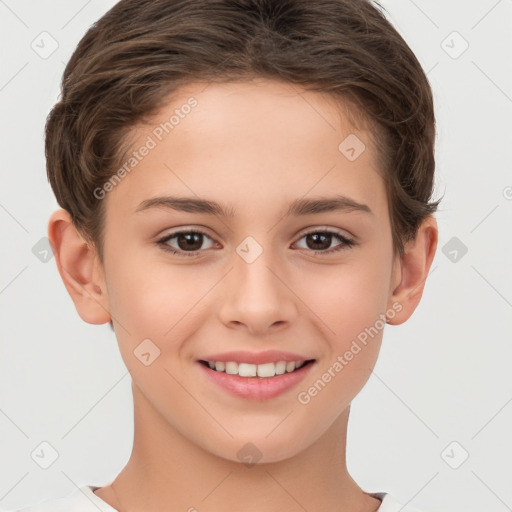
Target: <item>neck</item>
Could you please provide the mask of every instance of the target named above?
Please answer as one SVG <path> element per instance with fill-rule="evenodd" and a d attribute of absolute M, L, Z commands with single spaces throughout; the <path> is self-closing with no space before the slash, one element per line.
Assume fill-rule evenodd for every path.
<path fill-rule="evenodd" d="M 150 510 L 205 510 L 231 512 L 239 511 L 242 504 L 245 512 L 279 512 L 283 510 L 320 510 L 341 512 L 354 510 L 375 511 L 380 505 L 380 501 L 363 492 L 347 472 L 345 447 L 349 408 L 344 410 L 325 433 L 313 444 L 291 458 L 277 462 L 250 465 L 221 458 L 202 449 L 168 424 L 151 405 L 137 387 L 133 385 L 135 426 L 133 448 L 129 461 L 111 485 L 97 490 L 96 494 L 121 512 L 140 512 Z"/>

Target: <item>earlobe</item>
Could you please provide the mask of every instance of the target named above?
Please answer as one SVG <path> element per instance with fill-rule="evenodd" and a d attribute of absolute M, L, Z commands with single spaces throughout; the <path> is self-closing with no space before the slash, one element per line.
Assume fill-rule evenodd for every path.
<path fill-rule="evenodd" d="M 51 215 L 48 226 L 48 235 L 60 275 L 66 288 L 74 303 L 78 313 L 83 320 L 92 324 L 101 324 L 109 322 L 111 318 L 103 273 L 96 250 L 84 240 L 73 224 L 69 213 L 65 210 L 61 209 L 56 211 Z"/>
<path fill-rule="evenodd" d="M 428 216 L 421 224 L 414 239 L 405 244 L 405 254 L 401 256 L 397 266 L 394 270 L 394 277 L 398 276 L 397 283 L 394 283 L 388 306 L 399 312 L 387 320 L 389 324 L 397 325 L 403 323 L 412 315 L 419 303 L 422 296 L 426 280 L 437 248 L 438 236 L 437 222 L 433 216 Z"/>

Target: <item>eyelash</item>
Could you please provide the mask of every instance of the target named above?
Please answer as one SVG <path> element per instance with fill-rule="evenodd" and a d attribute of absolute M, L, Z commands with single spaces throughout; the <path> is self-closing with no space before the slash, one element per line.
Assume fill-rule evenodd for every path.
<path fill-rule="evenodd" d="M 342 250 L 350 248 L 357 245 L 355 241 L 347 238 L 335 231 L 326 229 L 324 230 L 316 230 L 305 233 L 299 238 L 299 240 L 311 234 L 324 234 L 331 235 L 338 239 L 341 243 L 333 248 L 322 251 L 308 250 L 308 252 L 312 252 L 317 255 L 324 256 L 322 255 L 336 253 Z M 168 241 L 182 234 L 200 234 L 211 239 L 209 235 L 198 229 L 183 230 L 172 233 L 160 239 L 156 242 L 162 249 L 173 254 L 188 257 L 198 257 L 200 252 L 201 251 L 186 251 L 176 250 L 167 244 Z"/>

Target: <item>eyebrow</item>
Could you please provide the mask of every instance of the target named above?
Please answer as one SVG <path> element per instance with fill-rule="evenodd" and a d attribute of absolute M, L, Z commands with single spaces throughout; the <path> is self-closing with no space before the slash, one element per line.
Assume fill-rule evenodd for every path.
<path fill-rule="evenodd" d="M 154 208 L 158 208 L 169 209 L 191 213 L 200 213 L 224 217 L 234 217 L 236 210 L 232 207 L 228 209 L 213 200 L 202 199 L 190 197 L 183 197 L 163 196 L 161 197 L 155 197 L 142 201 L 135 210 L 135 213 L 145 211 Z M 370 208 L 365 204 L 360 203 L 346 196 L 337 195 L 332 197 L 322 197 L 307 199 L 301 198 L 291 202 L 284 216 L 296 216 L 335 211 L 358 211 L 373 214 Z"/>

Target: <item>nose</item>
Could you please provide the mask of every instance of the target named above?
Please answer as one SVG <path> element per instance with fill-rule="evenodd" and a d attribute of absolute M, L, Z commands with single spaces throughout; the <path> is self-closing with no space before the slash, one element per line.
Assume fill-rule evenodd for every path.
<path fill-rule="evenodd" d="M 297 298 L 282 265 L 278 265 L 275 260 L 271 260 L 270 251 L 265 250 L 256 260 L 250 263 L 235 254 L 233 260 L 235 265 L 224 281 L 223 296 L 219 311 L 220 319 L 230 329 L 245 329 L 248 333 L 256 335 L 264 335 L 289 326 L 298 317 Z"/>

